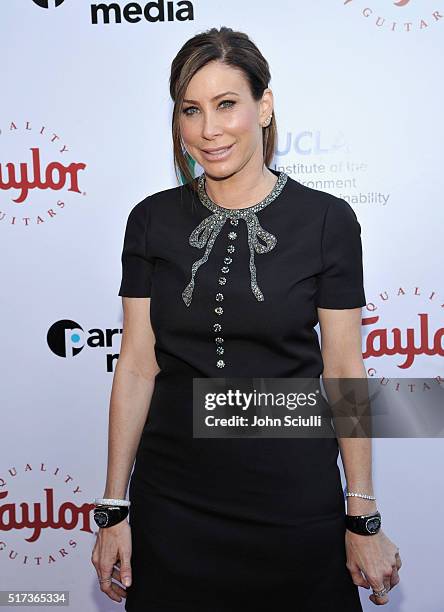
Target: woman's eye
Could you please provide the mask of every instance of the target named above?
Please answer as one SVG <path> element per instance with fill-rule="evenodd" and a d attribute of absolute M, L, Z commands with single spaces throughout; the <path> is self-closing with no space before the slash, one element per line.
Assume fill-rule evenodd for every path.
<path fill-rule="evenodd" d="M 198 108 L 194 106 L 193 106 L 185 108 L 182 112 L 186 115 L 190 115 L 189 116 L 196 113 L 191 112 L 187 112 L 196 109 Z M 234 102 L 236 101 L 228 100 L 224 100 L 220 102 L 219 106 L 228 102 L 229 106 L 225 106 L 222 108 L 229 108 L 236 103 Z"/>
<path fill-rule="evenodd" d="M 223 104 L 227 102 L 229 105 L 230 103 L 230 106 L 235 104 L 235 101 L 228 100 L 224 100 L 220 103 Z"/>

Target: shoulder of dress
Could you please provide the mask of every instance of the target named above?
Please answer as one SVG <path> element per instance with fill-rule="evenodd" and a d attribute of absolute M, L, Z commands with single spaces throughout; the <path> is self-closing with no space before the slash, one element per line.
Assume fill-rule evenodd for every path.
<path fill-rule="evenodd" d="M 155 201 L 169 200 L 175 197 L 179 197 L 184 188 L 184 185 L 180 185 L 178 186 L 172 187 L 161 190 L 151 194 L 149 197 Z"/>
<path fill-rule="evenodd" d="M 325 215 L 329 209 L 333 215 L 337 211 L 338 214 L 349 212 L 353 210 L 350 204 L 345 200 L 328 192 L 305 185 L 290 177 L 291 181 L 290 184 L 293 188 L 295 197 L 306 204 L 314 213 L 315 210 Z"/>
<path fill-rule="evenodd" d="M 291 177 L 290 183 L 295 193 L 301 199 L 310 203 L 311 204 L 321 206 L 328 206 L 331 200 L 337 197 L 329 193 L 301 183 L 295 179 Z"/>
<path fill-rule="evenodd" d="M 170 218 L 173 210 L 177 208 L 177 204 L 183 197 L 182 190 L 184 186 L 180 186 L 166 189 L 146 195 L 132 206 L 128 214 L 128 222 L 139 224 L 148 224 L 150 225 L 158 220 Z"/>
<path fill-rule="evenodd" d="M 153 193 L 145 197 L 140 204 L 144 207 L 149 208 L 153 211 L 171 211 L 171 208 L 175 208 L 178 202 L 182 202 L 185 197 L 185 195 L 188 191 L 185 185 L 180 185 L 178 186 L 164 189 Z"/>

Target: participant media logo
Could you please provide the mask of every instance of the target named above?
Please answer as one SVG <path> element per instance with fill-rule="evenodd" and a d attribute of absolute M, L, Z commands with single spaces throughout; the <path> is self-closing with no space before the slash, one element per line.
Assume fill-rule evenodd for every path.
<path fill-rule="evenodd" d="M 72 359 L 79 355 L 84 349 L 112 349 L 106 353 L 106 366 L 107 372 L 112 372 L 119 356 L 118 352 L 112 352 L 114 337 L 117 336 L 120 345 L 121 336 L 123 332 L 122 328 L 110 329 L 92 328 L 85 330 L 80 324 L 73 320 L 66 319 L 54 322 L 49 329 L 47 333 L 47 344 L 53 354 L 66 359 Z"/>
<path fill-rule="evenodd" d="M 176 22 L 194 21 L 194 7 L 193 2 L 184 0 L 177 2 L 170 0 L 159 0 L 142 3 L 134 2 L 128 2 L 120 0 L 120 2 L 100 2 L 91 4 L 91 24 L 119 24 L 123 22 L 130 23 L 151 22 L 149 23 L 169 22 L 178 21 Z"/>
<path fill-rule="evenodd" d="M 42 8 L 48 9 L 49 8 L 56 8 L 60 6 L 64 1 L 65 0 L 32 0 L 35 4 Z"/>

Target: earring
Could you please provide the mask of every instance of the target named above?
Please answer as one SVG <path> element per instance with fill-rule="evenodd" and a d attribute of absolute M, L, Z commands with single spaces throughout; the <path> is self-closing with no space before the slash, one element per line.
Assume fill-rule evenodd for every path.
<path fill-rule="evenodd" d="M 268 127 L 270 125 L 272 117 L 272 113 L 267 119 L 265 123 L 262 124 L 262 127 Z"/>

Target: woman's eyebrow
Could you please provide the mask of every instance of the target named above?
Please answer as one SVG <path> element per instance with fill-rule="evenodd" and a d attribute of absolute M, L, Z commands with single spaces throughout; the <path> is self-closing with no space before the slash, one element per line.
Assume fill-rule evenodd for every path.
<path fill-rule="evenodd" d="M 226 91 L 215 96 L 210 100 L 212 101 L 216 100 L 219 98 L 228 95 L 236 95 L 236 96 L 240 95 L 235 92 L 231 91 Z M 198 102 L 194 100 L 188 99 L 184 99 L 183 102 L 193 103 L 198 104 Z"/>

